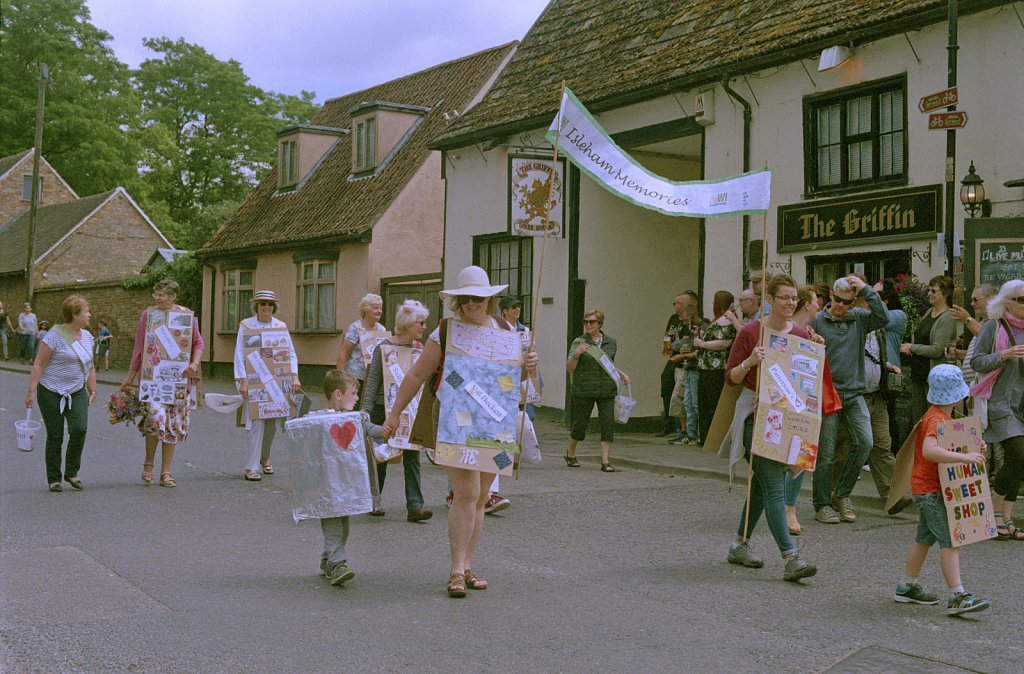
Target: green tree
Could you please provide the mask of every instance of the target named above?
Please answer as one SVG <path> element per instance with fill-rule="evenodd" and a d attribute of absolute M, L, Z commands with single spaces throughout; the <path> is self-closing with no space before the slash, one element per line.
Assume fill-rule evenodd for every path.
<path fill-rule="evenodd" d="M 142 148 L 125 132 L 138 109 L 127 66 L 116 59 L 108 44 L 112 37 L 92 24 L 84 0 L 0 0 L 0 130 L 0 156 L 8 156 L 31 148 L 34 144 L 35 118 L 40 64 L 45 63 L 49 70 L 45 111 L 43 150 L 45 157 L 80 195 L 91 195 L 123 184 L 131 190 Z"/>
<path fill-rule="evenodd" d="M 166 203 L 171 217 L 179 226 L 174 232 L 177 245 L 200 246 L 216 229 L 218 216 L 231 212 L 272 165 L 276 152 L 275 130 L 284 125 L 307 120 L 316 108 L 311 91 L 298 97 L 266 92 L 251 84 L 237 60 L 220 61 L 200 46 L 163 37 L 144 39 L 143 44 L 159 56 L 142 62 L 134 78 L 142 103 L 137 135 L 144 147 L 143 175 L 154 197 Z"/>

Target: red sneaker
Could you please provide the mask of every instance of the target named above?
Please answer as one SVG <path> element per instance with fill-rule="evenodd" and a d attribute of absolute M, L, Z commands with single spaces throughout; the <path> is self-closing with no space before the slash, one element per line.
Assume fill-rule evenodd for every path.
<path fill-rule="evenodd" d="M 492 514 L 501 511 L 511 506 L 510 501 L 496 492 L 492 492 L 489 499 L 485 505 L 484 510 L 485 514 Z"/>

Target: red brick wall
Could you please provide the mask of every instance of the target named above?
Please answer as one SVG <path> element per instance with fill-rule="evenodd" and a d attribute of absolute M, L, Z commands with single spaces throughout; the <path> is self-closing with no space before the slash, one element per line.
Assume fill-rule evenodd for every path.
<path fill-rule="evenodd" d="M 117 192 L 93 215 L 70 236 L 42 259 L 35 271 L 36 286 L 76 283 L 80 279 L 95 281 L 116 278 L 120 279 L 138 274 L 158 247 L 167 247 L 165 243 L 122 193 Z M 48 278 L 41 278 L 44 272 Z"/>
<path fill-rule="evenodd" d="M 11 169 L 6 176 L 0 183 L 0 226 L 30 207 L 30 201 L 22 199 L 23 177 L 32 175 L 32 155 L 29 154 Z M 51 205 L 72 201 L 76 198 L 45 160 L 40 162 L 40 177 L 42 181 L 42 197 L 40 205 Z"/>
<path fill-rule="evenodd" d="M 138 320 L 142 310 L 151 305 L 151 289 L 127 290 L 122 289 L 119 281 L 102 283 L 83 283 L 36 289 L 34 309 L 41 319 L 56 323 L 62 320 L 60 307 L 66 297 L 73 294 L 81 295 L 89 302 L 92 316 L 88 329 L 95 337 L 99 331 L 98 320 L 104 320 L 113 334 L 112 346 L 110 354 L 112 367 L 126 368 L 130 360 Z"/>

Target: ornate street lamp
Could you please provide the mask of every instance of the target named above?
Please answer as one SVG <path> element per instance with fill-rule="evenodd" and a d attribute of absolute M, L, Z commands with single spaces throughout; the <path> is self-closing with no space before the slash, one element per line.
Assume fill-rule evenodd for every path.
<path fill-rule="evenodd" d="M 977 174 L 972 160 L 967 175 L 961 180 L 960 200 L 968 214 L 973 219 L 980 210 L 983 217 L 989 217 L 991 213 L 991 202 L 985 198 L 984 180 Z"/>

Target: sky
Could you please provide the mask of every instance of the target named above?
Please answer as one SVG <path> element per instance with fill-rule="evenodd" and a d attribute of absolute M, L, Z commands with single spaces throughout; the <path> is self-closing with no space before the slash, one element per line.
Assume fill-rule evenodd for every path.
<path fill-rule="evenodd" d="M 134 68 L 154 54 L 141 45 L 144 37 L 166 37 L 198 44 L 222 61 L 237 60 L 252 83 L 262 89 L 296 95 L 303 90 L 315 92 L 318 103 L 498 45 L 522 39 L 549 0 L 85 0 L 91 15 L 90 22 L 114 36 L 109 44 L 119 60 Z"/>

